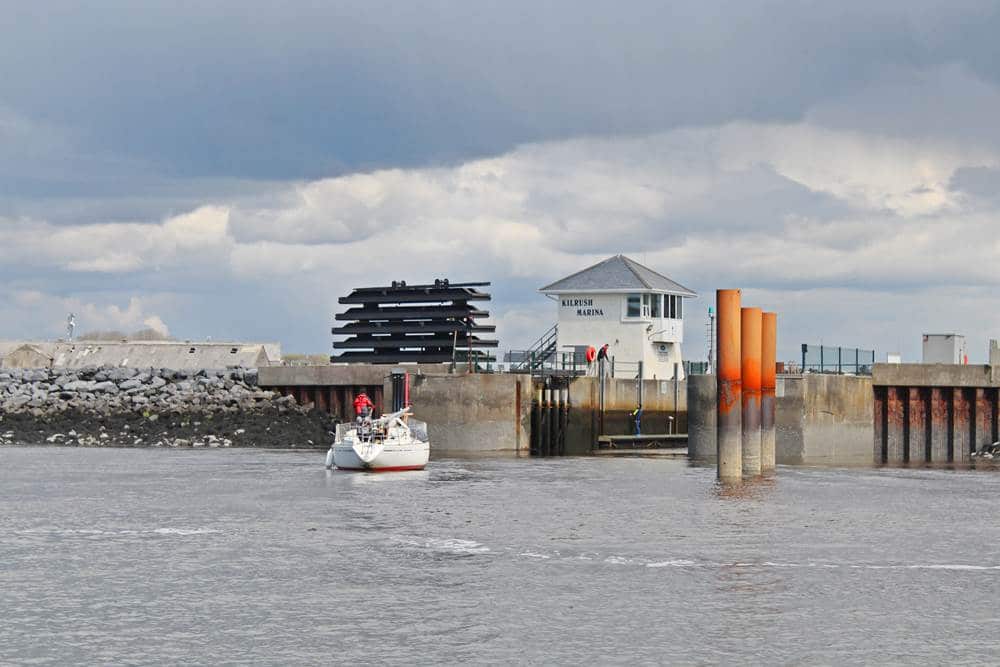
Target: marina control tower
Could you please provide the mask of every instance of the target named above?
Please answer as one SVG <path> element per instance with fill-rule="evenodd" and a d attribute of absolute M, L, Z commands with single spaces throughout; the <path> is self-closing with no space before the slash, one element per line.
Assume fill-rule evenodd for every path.
<path fill-rule="evenodd" d="M 682 380 L 683 376 L 681 345 L 683 341 L 683 300 L 697 296 L 695 292 L 625 256 L 619 254 L 548 285 L 538 291 L 557 300 L 557 351 L 562 352 L 576 352 L 580 358 L 589 346 L 597 348 L 608 343 L 608 354 L 624 367 L 636 367 L 639 361 L 643 361 L 643 374 L 645 378 L 672 379 L 676 363 Z"/>

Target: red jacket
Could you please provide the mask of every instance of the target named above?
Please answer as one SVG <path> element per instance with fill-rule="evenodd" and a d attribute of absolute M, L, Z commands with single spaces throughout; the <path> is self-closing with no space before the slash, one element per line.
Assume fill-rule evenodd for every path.
<path fill-rule="evenodd" d="M 374 404 L 365 393 L 360 393 L 355 399 L 353 403 L 356 415 L 361 415 L 363 410 L 365 407 L 374 408 Z"/>

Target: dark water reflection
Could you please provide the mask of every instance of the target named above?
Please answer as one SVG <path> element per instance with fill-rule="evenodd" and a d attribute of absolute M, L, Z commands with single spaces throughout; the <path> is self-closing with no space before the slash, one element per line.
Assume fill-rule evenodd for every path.
<path fill-rule="evenodd" d="M 247 663 L 268 664 L 418 662 L 645 663 L 992 663 L 1000 646 L 1000 523 L 994 519 L 1000 476 L 992 472 L 921 469 L 781 469 L 776 477 L 735 488 L 717 485 L 713 470 L 670 459 L 436 460 L 427 472 L 369 475 L 326 472 L 320 454 L 248 451 L 179 451 L 0 448 L 0 663 Z"/>

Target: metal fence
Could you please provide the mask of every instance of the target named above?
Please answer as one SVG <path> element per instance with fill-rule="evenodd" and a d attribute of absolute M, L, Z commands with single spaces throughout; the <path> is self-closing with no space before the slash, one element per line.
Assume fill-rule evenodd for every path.
<path fill-rule="evenodd" d="M 508 364 L 507 371 L 530 373 L 537 376 L 557 375 L 570 376 L 596 375 L 598 371 L 598 362 L 587 363 L 584 352 L 565 351 L 553 353 L 541 359 L 536 358 L 528 351 L 511 350 L 504 355 L 503 359 Z M 640 371 L 638 362 L 617 360 L 612 355 L 605 364 L 605 371 L 608 376 L 618 378 L 636 378 Z M 710 369 L 708 361 L 690 361 L 684 360 L 683 365 L 684 376 L 708 373 Z M 643 373 L 645 379 L 653 379 L 647 368 Z"/>
<path fill-rule="evenodd" d="M 819 345 L 802 344 L 801 372 L 840 374 L 871 375 L 872 369 L 875 362 L 875 351 L 856 348 L 849 348 Z"/>

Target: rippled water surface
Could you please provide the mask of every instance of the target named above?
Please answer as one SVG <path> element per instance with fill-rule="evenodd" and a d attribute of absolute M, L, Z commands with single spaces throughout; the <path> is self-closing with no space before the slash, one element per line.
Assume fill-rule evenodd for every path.
<path fill-rule="evenodd" d="M 437 460 L 424 472 L 375 475 L 329 472 L 321 467 L 324 453 L 0 448 L 0 661 L 11 663 L 254 663 L 258 664 L 487 662 L 552 663 L 996 663 L 1000 654 L 1000 474 L 981 471 L 780 469 L 776 479 L 727 494 L 715 486 L 713 470 L 665 459 Z"/>

